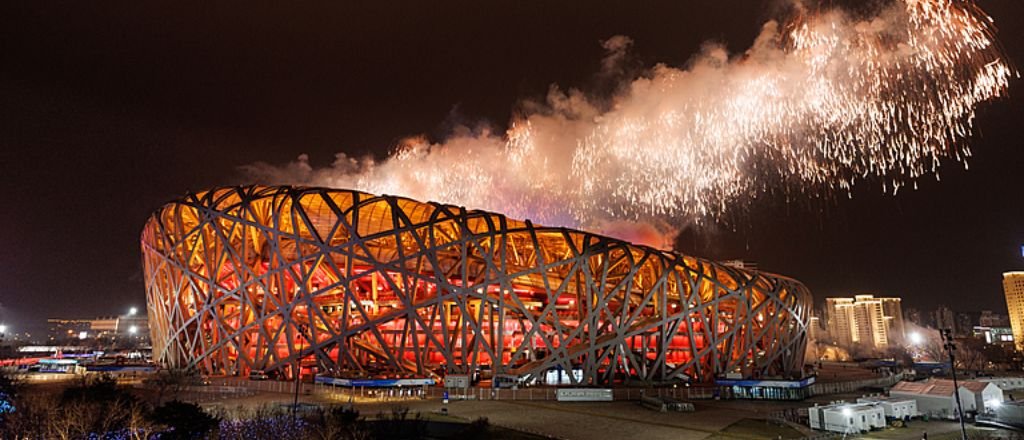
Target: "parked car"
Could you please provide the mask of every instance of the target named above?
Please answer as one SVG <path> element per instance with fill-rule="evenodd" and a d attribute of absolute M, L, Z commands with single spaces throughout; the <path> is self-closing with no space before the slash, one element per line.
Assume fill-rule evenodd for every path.
<path fill-rule="evenodd" d="M 268 380 L 269 376 L 265 371 L 261 370 L 254 370 L 250 372 L 249 376 L 249 380 Z"/>

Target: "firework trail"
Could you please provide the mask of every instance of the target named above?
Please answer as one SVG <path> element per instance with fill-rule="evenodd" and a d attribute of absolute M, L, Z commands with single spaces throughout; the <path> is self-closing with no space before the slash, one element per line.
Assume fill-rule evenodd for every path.
<path fill-rule="evenodd" d="M 978 104 L 1003 95 L 1014 72 L 996 42 L 991 19 L 971 2 L 946 0 L 896 0 L 868 18 L 855 18 L 841 10 L 798 11 L 787 23 L 767 22 L 751 48 L 741 55 L 730 56 L 722 47 L 709 46 L 684 69 L 659 65 L 626 86 L 609 106 L 600 106 L 580 92 L 552 89 L 544 103 L 528 103 L 529 111 L 513 120 L 506 134 L 466 131 L 434 145 L 421 138 L 406 139 L 387 160 L 356 159 L 340 153 L 331 168 L 313 169 L 304 156 L 283 167 L 258 163 L 242 167 L 253 179 L 265 182 L 345 187 L 491 210 L 553 226 L 586 227 L 614 235 L 624 221 L 661 219 L 662 225 L 717 217 L 767 191 L 801 192 L 846 191 L 859 181 L 874 180 L 893 192 L 925 175 L 936 175 L 942 162 L 963 162 L 971 155 L 966 145 Z M 606 41 L 605 69 L 612 69 L 632 41 L 620 35 Z"/>

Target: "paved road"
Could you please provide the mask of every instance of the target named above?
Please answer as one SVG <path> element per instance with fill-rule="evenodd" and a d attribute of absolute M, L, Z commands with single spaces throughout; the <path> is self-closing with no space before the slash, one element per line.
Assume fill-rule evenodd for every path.
<path fill-rule="evenodd" d="M 487 417 L 494 425 L 571 440 L 588 440 L 596 438 L 643 438 L 647 440 L 702 440 L 712 436 L 716 438 L 756 439 L 765 437 L 720 432 L 725 428 L 744 419 L 759 419 L 778 409 L 802 405 L 790 402 L 714 401 L 697 401 L 695 413 L 661 413 L 649 410 L 629 401 L 601 402 L 499 401 L 452 401 L 448 406 L 450 415 L 465 420 Z M 878 431 L 854 438 L 878 440 L 920 439 L 926 430 L 930 440 L 958 440 L 958 423 L 938 421 L 927 422 L 915 421 L 907 428 Z M 387 414 L 395 407 L 407 407 L 411 412 L 435 413 L 441 410 L 441 401 L 414 399 L 382 401 L 367 398 L 352 402 L 362 415 L 372 418 L 381 413 Z M 251 396 L 242 396 L 224 401 L 207 403 L 203 406 L 217 406 L 230 410 L 240 406 L 250 408 L 267 405 L 291 404 L 292 396 L 287 394 L 262 392 Z M 320 396 L 302 395 L 300 401 L 310 403 L 333 404 L 348 404 L 347 400 L 333 400 Z"/>

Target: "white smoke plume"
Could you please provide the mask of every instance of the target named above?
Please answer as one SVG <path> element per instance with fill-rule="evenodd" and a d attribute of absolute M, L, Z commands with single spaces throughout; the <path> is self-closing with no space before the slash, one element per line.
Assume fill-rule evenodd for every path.
<path fill-rule="evenodd" d="M 259 162 L 241 167 L 250 180 L 265 183 L 341 187 L 461 205 L 498 212 L 552 226 L 580 227 L 654 245 L 672 244 L 671 236 L 651 236 L 651 230 L 673 235 L 675 226 L 719 216 L 767 192 L 806 193 L 845 191 L 861 180 L 875 180 L 893 191 L 926 175 L 936 175 L 941 162 L 964 161 L 971 154 L 964 142 L 971 134 L 975 109 L 980 103 L 1002 95 L 1013 75 L 994 38 L 990 18 L 971 3 L 948 0 L 897 0 L 867 18 L 855 18 L 841 10 L 800 11 L 792 21 L 766 23 L 753 45 L 742 54 L 729 54 L 723 47 L 709 44 L 683 68 L 658 65 L 624 85 L 608 104 L 574 89 L 551 88 L 544 102 L 527 102 L 504 134 L 482 129 L 461 128 L 443 142 L 432 143 L 421 137 L 406 138 L 383 162 L 339 153 L 331 167 L 314 168 L 305 155 L 282 167 Z M 633 40 L 617 35 L 605 41 L 604 73 L 615 76 Z"/>

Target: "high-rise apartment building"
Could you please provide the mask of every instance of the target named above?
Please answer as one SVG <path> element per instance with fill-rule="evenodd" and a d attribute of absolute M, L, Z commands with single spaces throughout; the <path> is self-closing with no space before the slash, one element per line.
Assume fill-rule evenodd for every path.
<path fill-rule="evenodd" d="M 881 303 L 889 344 L 903 344 L 905 337 L 905 329 L 904 318 L 902 310 L 901 299 L 892 297 L 875 298 Z"/>
<path fill-rule="evenodd" d="M 853 345 L 854 323 L 855 319 L 852 298 L 826 298 L 826 304 L 825 313 L 827 322 L 826 327 L 831 337 L 836 344 L 846 347 Z"/>
<path fill-rule="evenodd" d="M 820 316 L 815 311 L 815 314 L 809 317 L 808 322 L 807 333 L 809 340 L 817 342 L 829 339 L 829 335 L 822 325 Z"/>
<path fill-rule="evenodd" d="M 1015 346 L 1018 351 L 1024 351 L 1024 271 L 1016 271 L 1003 273 L 1003 283 L 1010 323 L 1012 329 Z"/>
<path fill-rule="evenodd" d="M 939 305 L 933 312 L 932 321 L 937 329 L 941 330 L 946 329 L 953 331 L 955 331 L 957 326 L 956 324 L 955 313 L 948 307 L 944 305 Z"/>
<path fill-rule="evenodd" d="M 826 298 L 826 312 L 828 320 L 828 331 L 837 344 L 849 347 L 856 344 L 860 344 L 876 348 L 884 348 L 890 344 L 902 342 L 904 335 L 904 322 L 899 298 L 877 298 L 872 295 L 857 295 L 852 298 Z"/>

